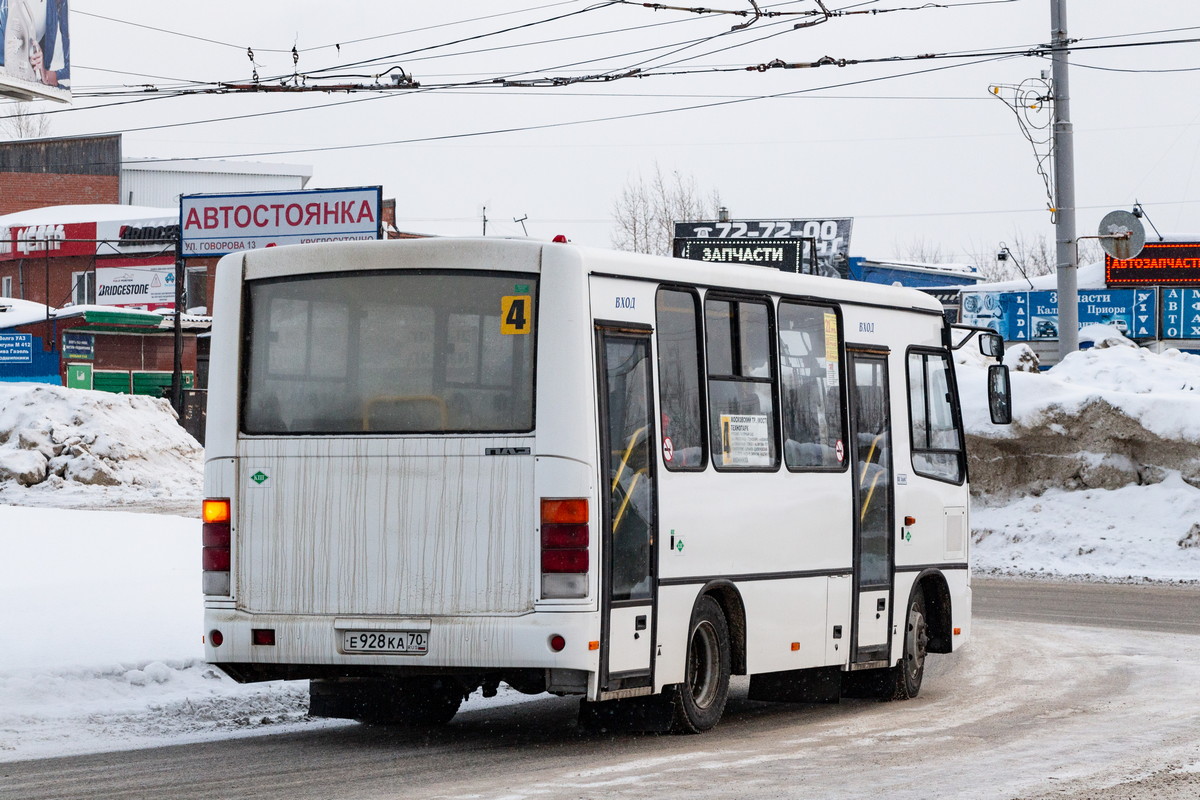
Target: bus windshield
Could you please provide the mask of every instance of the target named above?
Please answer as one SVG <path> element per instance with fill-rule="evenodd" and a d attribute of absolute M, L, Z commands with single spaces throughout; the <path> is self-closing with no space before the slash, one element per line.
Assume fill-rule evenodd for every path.
<path fill-rule="evenodd" d="M 512 273 L 386 271 L 328 274 L 248 282 L 244 331 L 241 428 L 247 434 L 352 434 L 519 433 L 533 430 L 533 381 L 536 275 Z"/>

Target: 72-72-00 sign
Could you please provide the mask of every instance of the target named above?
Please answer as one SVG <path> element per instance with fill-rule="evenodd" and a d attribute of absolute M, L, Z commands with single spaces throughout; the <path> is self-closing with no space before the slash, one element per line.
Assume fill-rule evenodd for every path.
<path fill-rule="evenodd" d="M 775 243 L 809 241 L 815 249 L 815 259 L 810 251 L 800 257 L 807 265 L 782 267 L 777 263 L 764 263 L 760 265 L 843 278 L 848 277 L 848 248 L 853 218 L 834 218 L 829 219 L 787 220 L 736 220 L 676 222 L 674 226 L 674 249 L 676 256 L 704 260 L 716 260 L 697 255 L 701 250 L 686 244 L 700 240 L 712 242 L 747 242 L 757 241 Z M 787 261 L 791 264 L 793 260 L 789 255 Z"/>

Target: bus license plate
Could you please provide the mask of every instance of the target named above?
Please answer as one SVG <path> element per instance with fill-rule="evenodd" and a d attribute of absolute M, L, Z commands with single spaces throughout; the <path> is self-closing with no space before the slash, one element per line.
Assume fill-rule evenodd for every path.
<path fill-rule="evenodd" d="M 394 653 L 414 655 L 425 655 L 428 650 L 428 631 L 343 631 L 342 650 L 349 653 Z"/>

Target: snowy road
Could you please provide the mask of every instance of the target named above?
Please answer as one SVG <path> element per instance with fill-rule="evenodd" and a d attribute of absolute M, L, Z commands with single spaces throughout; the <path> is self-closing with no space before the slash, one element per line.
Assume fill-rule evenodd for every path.
<path fill-rule="evenodd" d="M 1198 604 L 1195 589 L 1156 589 L 1152 606 L 1119 601 L 1122 629 L 1031 622 L 1014 612 L 1009 620 L 994 617 L 987 587 L 982 586 L 975 641 L 961 653 L 931 660 L 924 691 L 916 701 L 891 705 L 849 700 L 838 706 L 779 706 L 745 701 L 744 682 L 717 729 L 700 737 L 584 734 L 573 727 L 575 700 L 551 699 L 461 713 L 447 730 L 428 737 L 352 725 L 278 735 L 109 754 L 0 764 L 0 798 L 388 798 L 793 798 L 1083 798 L 1193 798 L 1200 795 L 1200 741 L 1194 717 L 1200 695 L 1200 636 L 1131 629 L 1160 616 L 1190 621 Z M 1049 596 L 1066 607 L 1066 618 L 1114 613 L 1078 586 L 1045 584 L 1032 591 L 1008 593 L 1006 602 L 1046 611 Z M 1111 597 L 1137 597 L 1136 587 L 1109 587 Z"/>

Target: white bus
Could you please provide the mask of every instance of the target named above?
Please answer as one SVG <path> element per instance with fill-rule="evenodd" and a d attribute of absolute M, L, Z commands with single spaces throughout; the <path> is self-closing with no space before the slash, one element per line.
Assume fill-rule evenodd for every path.
<path fill-rule="evenodd" d="M 745 267 L 618 253 L 529 240 L 429 239 L 287 247 L 226 256 L 217 269 L 206 453 L 203 571 L 206 658 L 237 680 L 309 679 L 313 715 L 424 725 L 446 723 L 471 691 L 492 695 L 501 681 L 521 692 L 580 695 L 582 717 L 635 710 L 645 727 L 691 733 L 710 729 L 723 713 L 731 674 L 748 676 L 751 699 L 835 701 L 840 694 L 909 698 L 920 690 L 926 653 L 949 653 L 969 638 L 971 613 L 967 464 L 951 352 L 974 334 L 948 326 L 938 302 L 917 291 Z M 1003 416 L 1008 374 L 995 366 L 995 410 Z M 996 356 L 1002 343 L 991 332 L 978 334 L 981 350 Z"/>

